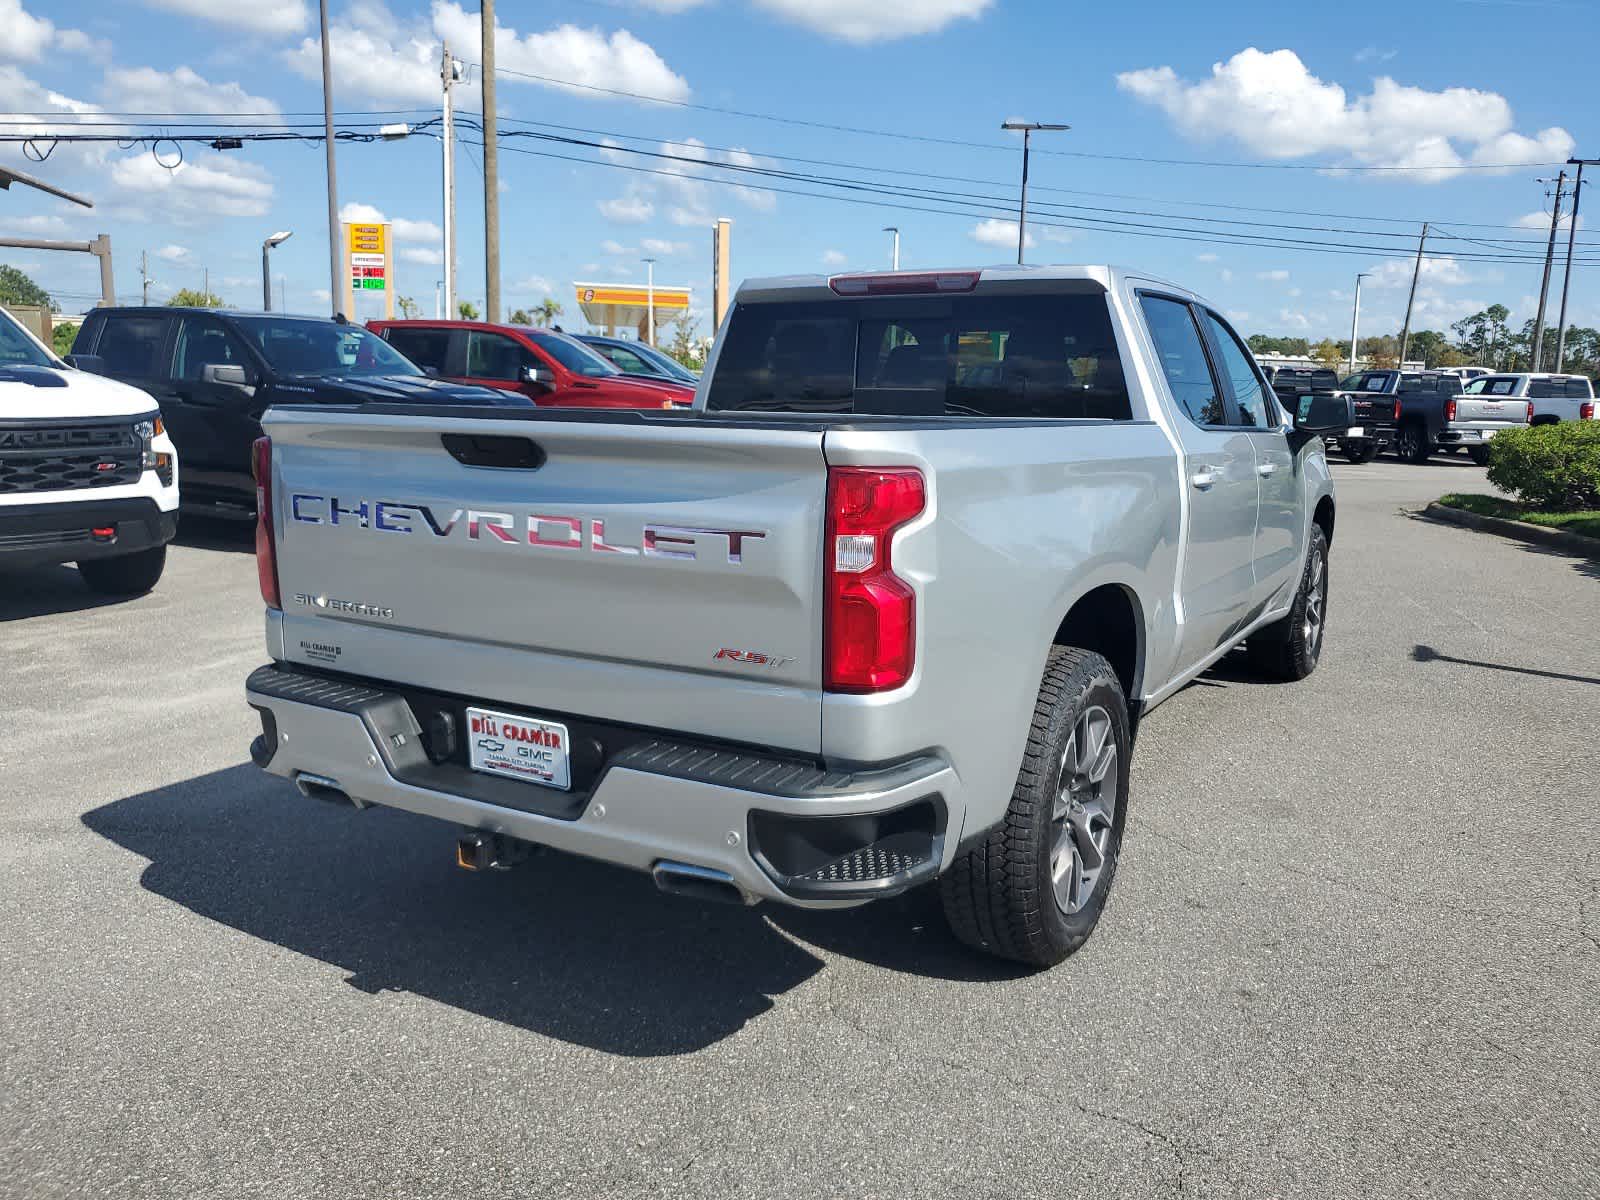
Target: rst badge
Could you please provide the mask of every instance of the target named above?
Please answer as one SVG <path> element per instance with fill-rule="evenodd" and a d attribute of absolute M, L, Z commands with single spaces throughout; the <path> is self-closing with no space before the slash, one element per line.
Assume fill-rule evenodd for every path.
<path fill-rule="evenodd" d="M 766 670 L 777 670 L 795 661 L 794 657 L 773 655 L 766 652 L 726 647 L 720 647 L 713 656 L 713 661 L 733 665 Z"/>

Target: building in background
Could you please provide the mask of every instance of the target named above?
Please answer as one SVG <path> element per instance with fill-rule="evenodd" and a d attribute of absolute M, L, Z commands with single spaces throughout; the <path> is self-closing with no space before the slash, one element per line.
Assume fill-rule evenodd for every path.
<path fill-rule="evenodd" d="M 575 297 L 586 322 L 612 337 L 620 330 L 633 330 L 642 341 L 646 338 L 652 290 L 643 285 L 574 282 Z M 688 316 L 691 298 L 691 288 L 656 285 L 653 289 L 657 342 L 665 325 Z"/>

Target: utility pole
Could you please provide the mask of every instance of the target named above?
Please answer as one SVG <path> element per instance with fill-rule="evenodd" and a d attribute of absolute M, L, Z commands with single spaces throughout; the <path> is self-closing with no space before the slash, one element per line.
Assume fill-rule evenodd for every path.
<path fill-rule="evenodd" d="M 1352 322 L 1351 344 L 1348 373 L 1354 374 L 1356 367 L 1356 363 L 1358 340 L 1358 327 L 1360 306 L 1361 282 L 1364 278 L 1368 277 L 1368 273 L 1360 273 L 1356 276 Z"/>
<path fill-rule="evenodd" d="M 884 227 L 882 231 L 892 233 L 893 237 L 892 244 L 892 270 L 896 271 L 900 270 L 900 231 L 898 227 Z"/>
<path fill-rule="evenodd" d="M 1564 369 L 1564 354 L 1567 325 L 1567 309 L 1572 270 L 1575 236 L 1578 224 L 1584 165 L 1600 165 L 1600 160 L 1569 159 L 1568 164 L 1577 166 L 1569 228 L 1569 238 L 1559 315 L 1555 369 L 1558 373 Z"/>
<path fill-rule="evenodd" d="M 140 266 L 142 286 L 142 306 L 149 306 L 149 288 L 152 280 L 148 272 L 147 251 L 141 251 L 141 261 Z"/>
<path fill-rule="evenodd" d="M 209 288 L 209 267 L 203 268 L 203 281 L 202 296 L 208 305 L 211 295 Z"/>
<path fill-rule="evenodd" d="M 652 257 L 641 260 L 647 265 L 647 324 L 648 334 L 647 341 L 654 348 L 656 340 L 653 277 L 653 269 L 656 259 Z"/>
<path fill-rule="evenodd" d="M 1399 349 L 1397 369 L 1403 369 L 1415 296 L 1418 284 L 1425 243 L 1429 228 L 1428 223 L 1423 223 L 1417 252 Z"/>
<path fill-rule="evenodd" d="M 1566 171 L 1562 170 L 1557 176 L 1550 231 L 1534 328 L 1531 358 L 1531 369 L 1539 372 L 1542 363 L 1545 313 L 1562 202 Z"/>
<path fill-rule="evenodd" d="M 1018 253 L 1017 261 L 1019 265 L 1023 265 L 1026 234 L 1026 206 L 1030 151 L 1030 139 L 1032 131 L 1064 131 L 1070 129 L 1070 125 L 1032 122 L 1008 121 L 1001 125 L 1002 130 L 1021 131 L 1024 135 L 1024 143 L 1019 211 Z"/>
<path fill-rule="evenodd" d="M 481 0 L 482 121 L 484 144 L 483 160 L 484 172 L 486 302 L 485 321 L 497 324 L 501 317 L 497 121 L 496 109 L 495 26 L 494 0 Z"/>
<path fill-rule="evenodd" d="M 456 265 L 455 236 L 454 126 L 452 88 L 459 76 L 458 65 L 451 55 L 446 41 L 442 48 L 441 76 L 443 89 L 442 120 L 443 173 L 444 315 L 446 319 L 453 319 L 455 314 Z"/>
<path fill-rule="evenodd" d="M 341 293 L 341 254 L 337 191 L 336 147 L 334 127 L 328 8 L 328 0 L 320 0 L 320 38 L 325 137 L 330 279 L 330 309 L 337 313 L 337 298 Z"/>

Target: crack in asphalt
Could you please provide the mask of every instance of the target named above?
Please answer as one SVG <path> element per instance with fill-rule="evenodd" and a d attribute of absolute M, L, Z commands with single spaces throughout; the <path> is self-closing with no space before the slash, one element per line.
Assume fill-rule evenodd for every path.
<path fill-rule="evenodd" d="M 1069 1096 L 1063 1097 L 1052 1094 L 1038 1097 L 1010 1076 L 992 1070 L 978 1060 L 960 1060 L 920 1045 L 909 1046 L 852 1018 L 837 1003 L 836 989 L 844 982 L 842 974 L 835 970 L 831 974 L 824 992 L 823 1006 L 832 1020 L 898 1055 L 910 1048 L 915 1056 L 930 1060 L 958 1074 L 968 1073 L 974 1068 L 1006 1087 L 1010 1095 L 1036 1103 L 1041 1100 L 1054 1103 L 1065 1102 L 1082 1115 L 1132 1130 L 1168 1151 L 1176 1162 L 1175 1195 L 1186 1195 L 1195 1160 L 1205 1157 L 1204 1152 L 1193 1149 L 1179 1137 L 1129 1116 L 1100 1109 Z"/>

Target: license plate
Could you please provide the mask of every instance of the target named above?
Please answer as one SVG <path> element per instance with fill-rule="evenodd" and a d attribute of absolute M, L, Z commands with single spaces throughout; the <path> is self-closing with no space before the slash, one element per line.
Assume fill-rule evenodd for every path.
<path fill-rule="evenodd" d="M 1482 440 L 1486 441 L 1495 436 L 1496 431 L 1490 430 L 1485 431 L 1481 431 L 1479 436 Z"/>
<path fill-rule="evenodd" d="M 570 790 L 570 746 L 566 726 L 522 715 L 468 707 L 467 712 L 469 763 L 472 769 L 488 774 L 505 776 L 561 790 Z"/>
<path fill-rule="evenodd" d="M 1365 433 L 1364 427 L 1357 426 L 1349 429 L 1345 436 L 1349 438 L 1360 438 L 1364 437 Z"/>

